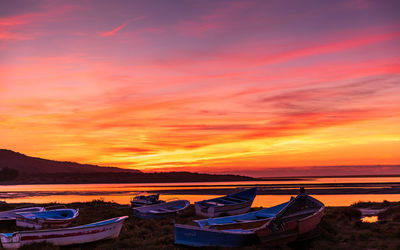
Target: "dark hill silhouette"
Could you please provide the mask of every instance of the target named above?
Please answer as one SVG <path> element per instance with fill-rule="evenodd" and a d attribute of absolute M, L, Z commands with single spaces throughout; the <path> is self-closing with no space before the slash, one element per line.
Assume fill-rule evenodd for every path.
<path fill-rule="evenodd" d="M 171 172 L 149 173 L 143 173 L 138 170 L 130 170 L 113 167 L 102 167 L 95 165 L 82 164 L 71 162 L 56 161 L 27 156 L 10 150 L 0 149 L 0 170 L 9 173 L 10 177 L 0 179 L 1 184 L 71 184 L 94 183 L 157 183 L 180 182 L 199 182 L 222 181 L 253 181 L 258 179 L 237 175 L 204 174 L 188 172 Z M 17 176 L 13 172 L 14 169 L 18 171 Z"/>
<path fill-rule="evenodd" d="M 73 162 L 63 161 L 56 161 L 33 157 L 28 156 L 20 153 L 5 149 L 0 149 L 0 169 L 7 167 L 12 169 L 16 169 L 20 174 L 42 174 L 65 173 L 95 173 L 114 172 L 112 173 L 121 172 L 139 173 L 142 171 L 136 170 L 131 170 L 114 167 L 103 167 L 95 165 L 85 164 L 81 164 Z"/>

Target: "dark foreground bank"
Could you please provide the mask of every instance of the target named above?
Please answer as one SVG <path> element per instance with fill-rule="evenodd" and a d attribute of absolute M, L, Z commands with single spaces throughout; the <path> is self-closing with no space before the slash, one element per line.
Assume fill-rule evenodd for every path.
<path fill-rule="evenodd" d="M 320 226 L 318 236 L 312 240 L 301 242 L 295 242 L 288 246 L 278 246 L 270 247 L 260 244 L 258 244 L 240 249 L 400 249 L 400 202 L 385 202 L 383 203 L 359 203 L 349 207 L 327 207 L 325 216 Z M 115 217 L 130 214 L 129 218 L 125 223 L 118 239 L 112 240 L 106 240 L 88 244 L 78 245 L 63 247 L 58 247 L 47 244 L 38 244 L 25 246 L 20 249 L 131 249 L 135 248 L 140 249 L 187 249 L 186 247 L 174 245 L 173 224 L 172 219 L 163 219 L 159 220 L 149 219 L 146 220 L 134 218 L 131 214 L 129 207 L 113 203 L 97 200 L 92 202 L 82 203 L 75 203 L 67 204 L 68 207 L 75 208 L 79 208 L 80 214 L 72 226 L 80 225 Z M 367 223 L 361 221 L 361 213 L 357 208 L 386 208 L 386 211 L 382 212 L 378 215 L 379 219 L 377 223 Z M 193 221 L 191 220 L 201 218 L 195 215 L 193 206 L 174 218 L 177 223 L 189 224 Z M 22 230 L 14 225 L 1 225 L 1 232 L 10 232 Z M 0 208 L 0 210 L 7 210 L 23 204 L 3 204 Z M 47 206 L 55 204 L 43 204 Z M 221 248 L 209 248 L 212 249 L 223 249 Z"/>

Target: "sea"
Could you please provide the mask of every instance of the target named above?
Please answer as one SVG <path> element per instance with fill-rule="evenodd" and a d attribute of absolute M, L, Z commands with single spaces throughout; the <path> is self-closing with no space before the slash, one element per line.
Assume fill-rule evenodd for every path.
<path fill-rule="evenodd" d="M 210 194 L 211 189 L 234 189 L 251 187 L 256 186 L 260 188 L 273 186 L 279 189 L 308 185 L 322 186 L 326 189 L 350 186 L 356 183 L 358 188 L 369 188 L 374 187 L 375 189 L 384 188 L 388 186 L 400 186 L 400 177 L 323 177 L 319 178 L 280 179 L 260 181 L 222 182 L 170 183 L 120 183 L 98 184 L 43 184 L 21 185 L 0 185 L 0 201 L 4 201 L 10 203 L 61 203 L 84 202 L 96 200 L 100 200 L 114 202 L 121 204 L 129 204 L 131 199 L 137 194 L 142 192 L 153 193 L 160 193 L 160 199 L 164 200 L 183 199 L 189 200 L 192 203 L 203 200 L 217 197 L 222 195 Z M 368 194 L 333 194 L 311 195 L 321 201 L 327 206 L 347 206 L 362 201 L 367 202 L 400 201 L 400 194 Z M 275 205 L 290 200 L 290 195 L 282 194 L 264 195 L 257 195 L 253 203 L 253 207 L 266 207 Z"/>

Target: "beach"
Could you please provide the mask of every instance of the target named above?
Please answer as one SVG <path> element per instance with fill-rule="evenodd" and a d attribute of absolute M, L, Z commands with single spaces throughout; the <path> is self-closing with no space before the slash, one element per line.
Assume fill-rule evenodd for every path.
<path fill-rule="evenodd" d="M 347 207 L 326 207 L 325 214 L 315 238 L 306 241 L 290 243 L 289 248 L 297 249 L 400 249 L 400 202 L 386 202 L 382 203 L 360 203 Z M 187 249 L 187 247 L 179 246 L 174 244 L 173 223 L 191 224 L 193 220 L 203 218 L 195 215 L 193 205 L 180 214 L 172 218 L 158 219 L 139 219 L 132 216 L 132 212 L 129 206 L 98 200 L 89 202 L 64 204 L 69 208 L 79 208 L 80 216 L 73 222 L 73 226 L 85 224 L 120 216 L 129 215 L 128 219 L 125 223 L 118 238 L 113 240 L 105 240 L 87 244 L 68 246 L 61 248 L 44 243 L 25 246 L 20 249 L 134 249 Z M 362 222 L 360 208 L 380 209 L 378 216 L 379 220 L 374 223 Z M 288 248 L 287 246 L 270 246 L 255 242 L 254 244 L 240 249 L 275 249 Z M 1 225 L 1 232 L 13 232 L 20 229 L 13 225 Z M 23 204 L 5 204 L 0 209 L 16 207 Z M 37 204 L 47 206 L 52 204 Z M 253 211 L 260 208 L 252 208 Z"/>

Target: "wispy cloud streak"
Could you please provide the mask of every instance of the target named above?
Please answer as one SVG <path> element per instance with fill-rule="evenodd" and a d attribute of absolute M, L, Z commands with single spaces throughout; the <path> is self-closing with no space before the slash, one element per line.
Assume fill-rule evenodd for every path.
<path fill-rule="evenodd" d="M 141 20 L 146 18 L 145 16 L 141 16 L 139 17 L 133 18 L 127 21 L 113 29 L 114 30 L 104 32 L 100 32 L 98 33 L 101 37 L 105 37 L 114 36 L 117 32 L 121 30 L 130 23 L 133 22 Z"/>

